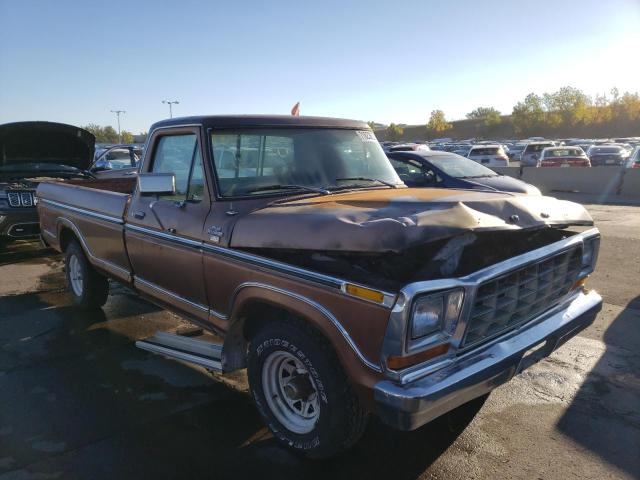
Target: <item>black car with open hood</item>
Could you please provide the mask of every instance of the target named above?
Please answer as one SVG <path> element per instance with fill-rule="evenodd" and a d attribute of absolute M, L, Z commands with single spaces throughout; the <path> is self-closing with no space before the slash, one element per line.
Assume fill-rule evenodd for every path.
<path fill-rule="evenodd" d="M 90 165 L 93 158 L 95 138 L 90 132 L 72 125 L 39 121 L 11 123 L 0 125 L 0 241 L 16 238 L 24 238 L 36 236 L 39 232 L 36 208 L 35 188 L 41 180 L 62 179 L 87 176 L 86 170 Z"/>

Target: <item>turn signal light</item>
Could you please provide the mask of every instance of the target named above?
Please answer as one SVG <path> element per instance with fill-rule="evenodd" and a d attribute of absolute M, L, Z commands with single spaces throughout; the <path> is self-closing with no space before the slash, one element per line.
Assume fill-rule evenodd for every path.
<path fill-rule="evenodd" d="M 575 282 L 574 287 L 573 285 L 573 290 L 576 290 L 581 288 L 585 288 L 587 279 L 587 277 L 585 277 Z"/>
<path fill-rule="evenodd" d="M 384 303 L 384 295 L 382 292 L 351 284 L 346 284 L 345 289 L 348 294 L 357 297 L 367 300 L 372 301 L 379 303 Z"/>
<path fill-rule="evenodd" d="M 440 344 L 415 354 L 401 357 L 393 356 L 387 357 L 387 367 L 393 370 L 399 370 L 428 360 L 447 353 L 450 347 L 449 342 L 444 344 Z"/>

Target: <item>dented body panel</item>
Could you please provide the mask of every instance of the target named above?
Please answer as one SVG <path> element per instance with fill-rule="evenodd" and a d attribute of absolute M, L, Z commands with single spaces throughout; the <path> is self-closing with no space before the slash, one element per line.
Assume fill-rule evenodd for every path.
<path fill-rule="evenodd" d="M 467 190 L 403 188 L 403 189 L 370 190 L 279 202 L 253 212 L 238 221 L 234 228 L 231 246 L 237 248 L 279 248 L 328 251 L 383 252 L 398 252 L 415 245 L 433 242 L 470 232 L 533 229 L 548 226 L 579 225 L 593 225 L 593 220 L 585 209 L 576 203 L 558 200 L 554 198 Z"/>

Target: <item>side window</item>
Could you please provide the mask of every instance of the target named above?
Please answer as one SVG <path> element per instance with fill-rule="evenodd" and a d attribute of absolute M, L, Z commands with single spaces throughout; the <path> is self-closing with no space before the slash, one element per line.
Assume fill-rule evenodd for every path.
<path fill-rule="evenodd" d="M 194 158 L 193 166 L 189 182 L 187 200 L 194 202 L 202 200 L 204 195 L 204 186 L 205 182 L 203 164 L 201 152 L 199 148 L 196 148 L 196 152 Z"/>
<path fill-rule="evenodd" d="M 389 159 L 398 174 L 413 175 L 422 173 L 422 168 L 409 162 L 406 162 L 393 159 Z"/>
<path fill-rule="evenodd" d="M 435 182 L 440 182 L 441 178 L 436 176 L 435 172 L 429 168 L 423 167 L 416 162 L 412 161 L 402 161 L 394 159 L 389 160 L 403 182 L 408 182 L 413 185 L 423 185 Z"/>
<path fill-rule="evenodd" d="M 390 159 L 392 165 L 400 177 L 404 181 L 417 181 L 422 179 L 423 175 L 423 168 L 419 165 L 410 161 L 403 161 L 392 159 Z"/>
<path fill-rule="evenodd" d="M 196 134 L 185 134 L 183 135 L 169 135 L 161 137 L 158 143 L 153 161 L 152 168 L 152 173 L 173 173 L 175 177 L 176 191 L 175 195 L 162 197 L 170 200 L 179 201 L 189 200 L 198 201 L 202 199 L 204 188 L 204 181 L 203 164 L 200 150 L 198 146 Z"/>

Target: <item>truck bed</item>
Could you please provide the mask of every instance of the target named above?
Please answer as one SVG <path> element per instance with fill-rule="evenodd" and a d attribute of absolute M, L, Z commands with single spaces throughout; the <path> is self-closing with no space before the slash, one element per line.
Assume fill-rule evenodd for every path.
<path fill-rule="evenodd" d="M 135 178 L 129 179 L 115 178 L 107 179 L 74 180 L 63 182 L 50 182 L 40 184 L 37 190 L 38 210 L 43 238 L 46 243 L 64 250 L 66 243 L 70 237 L 66 231 L 73 232 L 77 238 L 81 238 L 89 260 L 95 267 L 128 283 L 130 279 L 131 268 L 124 242 L 124 219 L 132 192 L 135 186 Z"/>

